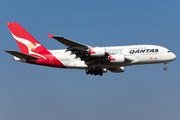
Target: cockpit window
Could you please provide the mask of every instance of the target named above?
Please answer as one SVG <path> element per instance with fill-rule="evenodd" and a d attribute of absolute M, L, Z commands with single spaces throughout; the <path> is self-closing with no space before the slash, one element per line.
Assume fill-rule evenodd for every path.
<path fill-rule="evenodd" d="M 168 51 L 166 52 L 170 52 L 172 51 Z"/>

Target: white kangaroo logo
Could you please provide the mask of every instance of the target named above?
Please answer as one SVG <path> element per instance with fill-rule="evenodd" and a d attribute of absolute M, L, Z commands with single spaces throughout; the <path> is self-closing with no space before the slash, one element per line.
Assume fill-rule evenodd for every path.
<path fill-rule="evenodd" d="M 15 39 L 25 45 L 26 45 L 29 51 L 29 54 L 33 54 L 41 57 L 45 59 L 47 59 L 45 57 L 39 54 L 32 51 L 32 48 L 34 51 L 37 47 L 42 46 L 40 44 L 36 43 L 35 44 L 35 45 L 31 42 L 25 39 L 21 38 L 18 37 L 13 34 L 12 34 Z"/>

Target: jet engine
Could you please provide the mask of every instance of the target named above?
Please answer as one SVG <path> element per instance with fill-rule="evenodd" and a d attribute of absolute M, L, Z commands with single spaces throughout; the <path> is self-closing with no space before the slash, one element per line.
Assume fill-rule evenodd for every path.
<path fill-rule="evenodd" d="M 124 72 L 124 67 L 116 67 L 118 68 L 113 68 L 109 69 L 111 72 L 120 73 L 120 72 Z"/>
<path fill-rule="evenodd" d="M 111 63 L 124 63 L 125 59 L 124 55 L 112 55 L 108 57 L 110 58 L 109 59 Z"/>
<path fill-rule="evenodd" d="M 96 48 L 92 48 L 89 50 L 90 56 L 95 57 L 101 57 L 105 56 L 105 51 L 106 53 L 105 48 L 106 47 L 94 47 Z"/>

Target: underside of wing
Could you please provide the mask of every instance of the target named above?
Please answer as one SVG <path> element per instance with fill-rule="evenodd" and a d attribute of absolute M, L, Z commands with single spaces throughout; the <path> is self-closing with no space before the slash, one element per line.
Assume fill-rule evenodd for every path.
<path fill-rule="evenodd" d="M 88 48 L 90 46 L 86 45 L 73 41 L 60 36 L 55 36 L 48 33 L 50 39 L 53 38 L 65 45 L 67 46 L 76 47 L 84 47 Z"/>
<path fill-rule="evenodd" d="M 90 49 L 94 47 L 86 45 L 70 40 L 60 36 L 55 36 L 48 33 L 49 37 L 49 39 L 53 38 L 65 45 L 68 46 L 67 51 L 71 51 L 71 54 L 75 54 L 77 58 L 79 58 L 86 63 L 89 67 L 96 63 L 97 62 L 98 62 L 103 58 L 96 57 L 92 57 L 90 54 Z"/>
<path fill-rule="evenodd" d="M 63 37 L 57 36 L 52 35 L 48 33 L 49 37 L 49 39 L 53 38 L 65 45 L 68 46 L 67 51 L 71 51 L 71 54 L 75 54 L 76 56 L 76 58 L 80 58 L 81 60 L 85 62 L 85 63 L 88 67 L 93 68 L 99 66 L 97 67 L 104 65 L 110 65 L 114 63 L 110 62 L 110 57 L 111 57 L 109 53 L 107 53 L 105 49 L 107 48 L 103 47 L 94 47 L 86 45 L 70 40 Z M 129 59 L 125 59 L 123 56 L 123 61 L 119 61 L 122 62 L 130 62 L 133 60 Z M 114 64 L 116 64 L 115 62 Z"/>

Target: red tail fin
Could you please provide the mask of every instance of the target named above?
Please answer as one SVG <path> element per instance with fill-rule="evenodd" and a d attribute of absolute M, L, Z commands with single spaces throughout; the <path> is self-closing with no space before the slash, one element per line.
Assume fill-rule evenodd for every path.
<path fill-rule="evenodd" d="M 32 50 L 34 52 L 38 52 L 46 50 L 46 48 L 45 48 L 32 36 L 20 25 L 17 23 L 11 22 L 13 23 L 7 23 L 8 26 L 11 32 L 19 47 L 22 53 L 31 54 Z"/>
<path fill-rule="evenodd" d="M 65 68 L 65 66 L 51 53 L 44 47 L 32 36 L 22 27 L 17 23 L 11 22 L 13 23 L 7 23 L 8 26 L 11 32 L 19 47 L 22 53 L 26 53 L 24 54 L 22 54 L 18 52 L 10 51 L 6 51 L 9 53 L 18 57 L 22 57 L 27 60 L 26 61 L 26 62 L 34 64 L 49 66 Z M 34 60 L 35 57 L 36 60 Z M 33 59 L 31 59 L 32 57 Z M 28 54 L 30 55 L 27 55 Z M 36 59 L 37 58 L 39 59 Z"/>

